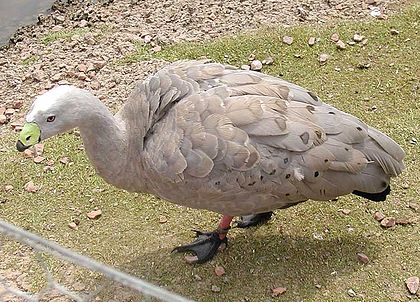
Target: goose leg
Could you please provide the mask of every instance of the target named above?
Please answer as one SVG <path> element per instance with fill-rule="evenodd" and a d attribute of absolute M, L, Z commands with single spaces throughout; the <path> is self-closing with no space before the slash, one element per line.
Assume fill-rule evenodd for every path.
<path fill-rule="evenodd" d="M 253 215 L 251 215 L 241 216 L 239 221 L 236 221 L 236 227 L 243 228 L 247 228 L 253 226 L 257 226 L 265 223 L 270 220 L 273 214 L 273 212 L 269 211 L 271 212 L 266 212 Z"/>
<path fill-rule="evenodd" d="M 196 259 L 193 263 L 203 263 L 208 261 L 212 259 L 216 254 L 219 249 L 224 249 L 227 245 L 227 235 L 233 216 L 224 215 L 221 220 L 216 230 L 212 232 L 202 232 L 194 229 L 197 238 L 190 244 L 185 245 L 174 248 L 172 252 L 191 252 L 196 255 Z"/>

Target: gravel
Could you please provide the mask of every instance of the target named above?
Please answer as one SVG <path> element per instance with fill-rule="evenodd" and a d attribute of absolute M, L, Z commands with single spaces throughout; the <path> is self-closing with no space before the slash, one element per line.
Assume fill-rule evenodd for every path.
<path fill-rule="evenodd" d="M 318 0 L 284 1 L 262 0 L 205 1 L 199 0 L 187 1 L 183 0 L 139 1 L 122 0 L 118 1 L 102 1 L 91 2 L 69 1 L 70 4 L 55 3 L 51 14 L 46 16 L 40 15 L 36 24 L 19 29 L 11 39 L 15 44 L 0 50 L 0 108 L 11 108 L 13 102 L 18 101 L 24 105 L 10 116 L 0 114 L 0 133 L 4 132 L 9 122 L 17 121 L 15 125 L 18 130 L 24 112 L 33 97 L 58 84 L 72 84 L 91 90 L 115 111 L 128 96 L 134 83 L 162 66 L 165 62 L 155 60 L 122 66 L 110 63 L 136 50 L 136 44 L 150 44 L 155 51 L 159 51 L 161 46 L 184 41 L 200 41 L 266 26 L 291 25 L 306 23 L 322 23 L 332 20 L 373 18 L 371 12 L 373 8 L 377 8 L 385 15 L 391 13 L 390 7 L 396 0 L 369 1 L 352 0 L 344 2 L 336 0 L 324 1 Z M 65 39 L 51 40 L 51 32 L 63 36 L 63 31 L 80 33 Z"/>

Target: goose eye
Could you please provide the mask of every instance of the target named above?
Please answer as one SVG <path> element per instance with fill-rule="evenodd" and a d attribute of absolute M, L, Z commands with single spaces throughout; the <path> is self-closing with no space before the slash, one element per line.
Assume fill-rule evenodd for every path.
<path fill-rule="evenodd" d="M 53 122 L 55 120 L 55 116 L 48 116 L 46 121 L 49 122 Z"/>

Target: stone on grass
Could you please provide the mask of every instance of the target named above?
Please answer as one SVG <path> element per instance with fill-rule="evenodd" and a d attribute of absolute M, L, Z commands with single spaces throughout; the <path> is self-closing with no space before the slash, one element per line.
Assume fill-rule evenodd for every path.
<path fill-rule="evenodd" d="M 382 213 L 377 211 L 378 212 L 375 212 L 373 216 L 375 220 L 379 221 L 379 222 L 383 220 L 385 217 L 386 216 Z"/>
<path fill-rule="evenodd" d="M 319 61 L 321 65 L 326 63 L 329 57 L 329 55 L 327 54 L 320 54 L 319 59 Z"/>
<path fill-rule="evenodd" d="M 216 266 L 214 270 L 216 275 L 219 276 L 223 276 L 225 273 L 225 269 L 221 266 Z"/>
<path fill-rule="evenodd" d="M 70 160 L 68 157 L 63 157 L 61 158 L 60 158 L 59 162 L 65 165 L 69 164 Z"/>
<path fill-rule="evenodd" d="M 347 209 L 339 209 L 338 212 L 340 212 L 344 214 L 345 215 L 349 215 L 351 212 L 351 210 Z"/>
<path fill-rule="evenodd" d="M 283 294 L 287 291 L 287 288 L 283 287 L 277 287 L 272 289 L 272 297 L 276 297 L 279 296 Z"/>
<path fill-rule="evenodd" d="M 357 295 L 355 291 L 354 290 L 350 288 L 347 292 L 348 296 L 353 297 L 355 297 Z"/>
<path fill-rule="evenodd" d="M 263 65 L 269 65 L 273 64 L 274 60 L 270 55 L 269 57 L 265 58 L 262 62 Z"/>
<path fill-rule="evenodd" d="M 346 48 L 346 44 L 341 40 L 338 40 L 336 43 L 337 48 L 341 50 L 345 49 Z"/>
<path fill-rule="evenodd" d="M 398 35 L 399 33 L 400 32 L 396 29 L 392 28 L 391 30 L 390 28 L 390 33 L 393 35 Z"/>
<path fill-rule="evenodd" d="M 406 284 L 408 291 L 409 289 L 410 294 L 416 294 L 419 288 L 420 278 L 416 276 L 413 276 L 406 279 Z"/>
<path fill-rule="evenodd" d="M 308 44 L 309 46 L 313 46 L 316 42 L 316 38 L 314 37 L 310 37 L 308 40 Z"/>
<path fill-rule="evenodd" d="M 364 36 L 357 33 L 355 35 L 354 33 L 353 40 L 353 41 L 358 42 L 359 42 L 363 41 L 365 37 Z"/>
<path fill-rule="evenodd" d="M 70 222 L 68 225 L 69 228 L 72 229 L 77 229 L 78 226 L 77 225 L 75 222 Z"/>
<path fill-rule="evenodd" d="M 89 212 L 86 214 L 88 218 L 94 220 L 92 219 L 97 219 L 101 217 L 102 213 L 103 212 L 99 209 L 95 210 L 94 210 L 90 212 Z"/>
<path fill-rule="evenodd" d="M 33 158 L 34 163 L 38 163 L 36 164 L 43 162 L 45 159 L 46 158 L 41 156 L 37 156 Z"/>
<path fill-rule="evenodd" d="M 365 264 L 369 263 L 369 259 L 368 256 L 363 253 L 357 253 L 357 258 L 361 263 Z"/>
<path fill-rule="evenodd" d="M 382 227 L 386 228 L 390 228 L 395 226 L 396 224 L 396 219 L 393 217 L 386 217 L 380 222 L 382 223 L 380 223 Z"/>
<path fill-rule="evenodd" d="M 5 185 L 4 190 L 7 192 L 13 190 L 14 186 L 13 188 L 13 185 Z"/>
<path fill-rule="evenodd" d="M 337 42 L 341 39 L 340 38 L 338 33 L 333 33 L 331 36 L 331 41 L 336 42 Z"/>
<path fill-rule="evenodd" d="M 262 62 L 258 60 L 253 60 L 250 65 L 250 69 L 254 71 L 260 71 L 262 68 Z"/>
<path fill-rule="evenodd" d="M 289 36 L 284 36 L 282 40 L 283 42 L 284 43 L 288 45 L 291 45 L 293 42 L 293 37 Z"/>
<path fill-rule="evenodd" d="M 28 181 L 30 182 L 26 183 L 24 187 L 25 191 L 29 192 L 30 193 L 34 193 L 38 191 L 39 189 L 40 188 L 36 186 L 33 181 Z"/>

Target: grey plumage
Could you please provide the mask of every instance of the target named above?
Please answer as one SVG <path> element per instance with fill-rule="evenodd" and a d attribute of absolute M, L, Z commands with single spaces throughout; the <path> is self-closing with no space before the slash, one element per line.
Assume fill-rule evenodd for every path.
<path fill-rule="evenodd" d="M 118 147 L 102 146 L 91 141 L 98 139 L 81 125 L 81 133 L 90 158 L 100 174 L 110 183 L 131 191 L 152 193 L 175 203 L 195 208 L 202 208 L 229 215 L 242 215 L 282 208 L 308 199 L 327 200 L 353 192 L 379 193 L 387 188 L 391 177 L 396 176 L 404 169 L 403 160 L 404 152 L 392 139 L 356 118 L 320 101 L 314 94 L 296 85 L 275 77 L 256 72 L 239 70 L 234 67 L 200 61 L 182 61 L 171 64 L 137 85 L 129 100 L 115 117 L 113 121 L 118 127 L 109 133 L 110 139 L 118 133 Z M 120 155 L 115 164 L 99 160 L 101 153 L 114 152 Z M 115 154 L 104 158 L 116 158 Z"/>

